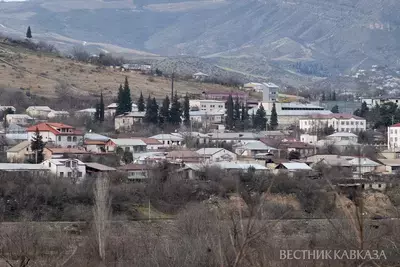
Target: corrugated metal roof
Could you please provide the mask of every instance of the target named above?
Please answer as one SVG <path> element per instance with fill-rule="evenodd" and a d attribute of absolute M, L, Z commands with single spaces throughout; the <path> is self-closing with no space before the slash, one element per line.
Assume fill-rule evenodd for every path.
<path fill-rule="evenodd" d="M 146 143 L 139 139 L 129 139 L 125 138 L 127 139 L 112 139 L 110 140 L 118 146 L 146 146 Z"/>
<path fill-rule="evenodd" d="M 290 162 L 286 163 L 281 163 L 286 169 L 291 170 L 312 170 L 312 168 L 308 166 L 308 165 L 304 163 L 294 162 Z"/>
<path fill-rule="evenodd" d="M 7 152 L 13 153 L 14 152 L 18 152 L 24 149 L 30 145 L 30 141 L 29 141 L 25 140 L 27 141 L 23 141 L 20 143 L 7 150 Z"/>
<path fill-rule="evenodd" d="M 47 171 L 50 169 L 48 169 L 44 166 L 41 164 L 29 164 L 11 163 L 0 163 L 0 170 L 5 171 L 21 171 L 40 170 Z"/>
<path fill-rule="evenodd" d="M 86 162 L 88 163 L 84 163 L 87 167 L 99 170 L 100 171 L 116 171 L 116 169 L 105 165 L 94 162 Z"/>

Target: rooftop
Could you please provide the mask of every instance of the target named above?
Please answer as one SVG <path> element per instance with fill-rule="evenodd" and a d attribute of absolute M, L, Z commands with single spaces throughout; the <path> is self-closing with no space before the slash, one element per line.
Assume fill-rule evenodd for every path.
<path fill-rule="evenodd" d="M 53 123 L 47 122 L 49 123 L 39 123 L 39 124 L 28 127 L 27 130 L 29 132 L 35 132 L 37 128 L 40 132 L 51 132 L 55 135 L 83 135 L 82 131 L 77 130 L 73 127 L 62 123 Z M 69 132 L 63 132 L 58 130 L 60 129 L 67 129 L 72 130 Z"/>
<path fill-rule="evenodd" d="M 116 169 L 105 165 L 94 162 L 88 162 L 83 164 L 87 165 L 85 166 L 99 171 L 107 172 L 108 171 L 116 171 Z"/>
<path fill-rule="evenodd" d="M 149 166 L 145 164 L 140 164 L 132 163 L 130 164 L 129 164 L 119 167 L 118 170 L 128 171 L 139 170 L 149 170 L 150 168 Z"/>
<path fill-rule="evenodd" d="M 201 155 L 213 155 L 218 152 L 222 150 L 226 150 L 223 148 L 202 148 L 196 151 L 196 152 Z"/>
<path fill-rule="evenodd" d="M 123 114 L 116 116 L 117 117 L 128 117 L 143 118 L 145 117 L 145 112 L 134 111 L 132 112 L 131 112 Z"/>
<path fill-rule="evenodd" d="M 30 141 L 22 141 L 22 142 L 18 144 L 7 150 L 7 152 L 12 152 L 10 153 L 17 152 L 18 152 L 27 147 L 30 146 Z"/>
<path fill-rule="evenodd" d="M 52 111 L 52 109 L 50 107 L 46 106 L 30 106 L 26 109 L 28 110 L 32 110 L 32 109 L 36 110 L 45 111 Z"/>
<path fill-rule="evenodd" d="M 332 113 L 330 114 L 314 114 L 310 116 L 310 119 L 331 119 L 335 118 L 336 119 L 350 119 L 365 120 L 364 118 L 356 116 L 351 114 L 341 113 Z"/>
<path fill-rule="evenodd" d="M 51 148 L 49 147 L 44 148 L 47 149 L 53 154 L 89 154 L 91 153 L 83 149 L 75 148 L 63 148 L 55 147 Z"/>
<path fill-rule="evenodd" d="M 146 146 L 146 143 L 139 139 L 121 138 L 119 139 L 111 139 L 112 142 L 118 146 Z"/>
<path fill-rule="evenodd" d="M 29 171 L 40 170 L 47 171 L 50 169 L 48 169 L 41 164 L 29 164 L 11 163 L 0 163 L 0 171 Z"/>
<path fill-rule="evenodd" d="M 397 124 L 394 124 L 388 127 L 397 127 L 395 128 L 400 127 L 400 123 L 395 123 Z"/>
<path fill-rule="evenodd" d="M 163 140 L 176 141 L 181 141 L 184 139 L 181 137 L 176 135 L 170 134 L 160 134 L 156 135 L 149 137 L 155 139 L 159 140 Z"/>
<path fill-rule="evenodd" d="M 332 134 L 326 137 L 355 137 L 357 138 L 358 136 L 356 134 L 348 132 L 339 132 Z"/>
<path fill-rule="evenodd" d="M 156 139 L 152 138 L 138 137 L 133 138 L 131 139 L 137 139 L 143 141 L 145 143 L 147 144 L 145 145 L 161 145 L 162 143 Z"/>
<path fill-rule="evenodd" d="M 253 142 L 249 142 L 246 144 L 239 147 L 237 147 L 237 149 L 252 150 L 277 150 L 277 149 L 267 145 L 260 141 L 255 141 Z"/>
<path fill-rule="evenodd" d="M 311 170 L 313 169 L 306 164 L 307 163 L 293 162 L 283 162 L 285 163 L 280 163 L 279 165 L 284 167 L 285 169 L 290 170 Z"/>

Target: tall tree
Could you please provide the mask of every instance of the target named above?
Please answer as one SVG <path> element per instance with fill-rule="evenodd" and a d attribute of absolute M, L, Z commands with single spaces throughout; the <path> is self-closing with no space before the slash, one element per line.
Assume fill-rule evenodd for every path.
<path fill-rule="evenodd" d="M 155 98 L 153 98 L 151 102 L 150 122 L 155 125 L 158 124 L 158 115 L 159 107 L 157 102 Z"/>
<path fill-rule="evenodd" d="M 339 109 L 338 105 L 334 105 L 331 110 L 332 113 L 339 113 Z"/>
<path fill-rule="evenodd" d="M 117 104 L 116 115 L 124 114 L 125 111 L 124 110 L 125 103 L 124 96 L 124 91 L 122 85 L 120 85 L 118 92 L 117 100 Z"/>
<path fill-rule="evenodd" d="M 366 117 L 368 112 L 369 112 L 369 109 L 366 102 L 364 100 L 361 106 L 360 113 L 360 115 L 359 116 L 364 118 Z"/>
<path fill-rule="evenodd" d="M 267 121 L 266 114 L 265 110 L 262 104 L 263 103 L 261 103 L 255 115 L 254 120 L 254 125 L 257 130 L 265 130 L 267 125 Z"/>
<path fill-rule="evenodd" d="M 246 130 L 248 127 L 248 112 L 246 107 L 244 103 L 242 101 L 241 108 L 241 118 L 240 116 L 241 124 L 241 128 L 242 130 Z"/>
<path fill-rule="evenodd" d="M 14 114 L 14 113 L 13 109 L 9 108 L 7 108 L 3 113 L 3 126 L 5 130 L 7 129 L 9 125 L 8 124 L 7 119 L 7 115 L 10 114 Z"/>
<path fill-rule="evenodd" d="M 102 91 L 100 96 L 99 111 L 99 120 L 100 122 L 104 122 L 105 116 L 105 108 L 103 96 Z"/>
<path fill-rule="evenodd" d="M 173 99 L 172 102 L 170 112 L 170 123 L 173 125 L 179 125 L 182 121 L 182 111 L 181 104 L 179 101 L 177 94 L 175 94 Z"/>
<path fill-rule="evenodd" d="M 326 101 L 326 97 L 325 92 L 322 92 L 321 101 Z"/>
<path fill-rule="evenodd" d="M 147 123 L 151 123 L 151 118 L 152 108 L 151 110 L 152 104 L 152 100 L 150 94 L 149 95 L 147 99 L 146 106 L 146 110 L 144 120 Z"/>
<path fill-rule="evenodd" d="M 164 125 L 164 124 L 169 122 L 170 120 L 170 101 L 168 96 L 167 95 L 163 101 L 162 105 L 159 112 L 159 123 L 160 125 Z"/>
<path fill-rule="evenodd" d="M 124 102 L 124 112 L 131 112 L 132 110 L 132 102 L 131 93 L 128 80 L 128 77 L 125 77 L 125 81 L 123 90 Z"/>
<path fill-rule="evenodd" d="M 237 96 L 234 103 L 234 114 L 233 118 L 236 124 L 238 124 L 238 123 L 241 119 L 240 104 L 238 96 Z"/>
<path fill-rule="evenodd" d="M 278 118 L 276 110 L 276 106 L 274 102 L 273 105 L 271 112 L 270 125 L 271 130 L 275 130 L 278 126 Z"/>
<path fill-rule="evenodd" d="M 34 153 L 34 161 L 36 164 L 40 163 L 44 160 L 44 156 L 43 152 L 45 145 L 45 144 L 38 128 L 37 127 L 34 135 L 32 138 L 30 146 L 31 146 L 31 149 Z"/>
<path fill-rule="evenodd" d="M 140 96 L 137 103 L 139 113 L 140 112 L 141 112 L 145 111 L 145 107 L 144 98 L 142 93 L 141 91 Z"/>
<path fill-rule="evenodd" d="M 32 38 L 32 34 L 30 26 L 28 26 L 26 34 L 26 38 L 31 39 Z"/>
<path fill-rule="evenodd" d="M 229 95 L 228 99 L 226 103 L 226 126 L 228 130 L 232 130 L 234 125 L 234 104 L 233 100 L 232 95 Z"/>
<path fill-rule="evenodd" d="M 184 98 L 183 107 L 183 113 L 184 123 L 188 128 L 190 125 L 190 103 L 188 95 L 186 94 Z"/>
<path fill-rule="evenodd" d="M 332 99 L 330 100 L 335 101 L 337 100 L 336 94 L 336 91 L 334 90 L 332 94 Z"/>

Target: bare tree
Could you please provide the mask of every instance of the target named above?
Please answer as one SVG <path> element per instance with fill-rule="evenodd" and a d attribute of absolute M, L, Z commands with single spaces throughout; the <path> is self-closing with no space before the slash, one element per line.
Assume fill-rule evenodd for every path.
<path fill-rule="evenodd" d="M 96 238 L 98 245 L 98 253 L 100 258 L 102 262 L 105 262 L 106 250 L 106 245 L 109 231 L 110 217 L 110 208 L 111 204 L 110 189 L 110 182 L 108 176 L 99 176 L 96 180 L 94 190 L 94 205 L 93 209 L 94 217 L 94 223 Z"/>

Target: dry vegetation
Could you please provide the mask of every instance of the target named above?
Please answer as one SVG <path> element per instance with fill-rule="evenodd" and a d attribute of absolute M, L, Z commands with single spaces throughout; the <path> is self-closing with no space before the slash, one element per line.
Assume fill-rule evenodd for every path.
<path fill-rule="evenodd" d="M 98 95 L 102 89 L 107 96 L 116 96 L 119 84 L 122 84 L 127 75 L 131 86 L 131 92 L 135 97 L 142 90 L 145 96 L 149 93 L 156 97 L 163 97 L 170 92 L 170 80 L 163 77 L 153 77 L 149 80 L 149 76 L 134 72 L 121 72 L 110 68 L 81 63 L 69 59 L 63 58 L 50 54 L 34 52 L 0 43 L 0 88 L 29 88 L 32 94 L 49 97 L 55 96 L 55 88 L 61 83 L 67 83 L 74 91 L 78 95 Z M 199 94 L 206 90 L 217 90 L 226 91 L 232 89 L 225 86 L 177 80 L 175 84 L 175 89 L 179 93 L 184 94 L 188 93 Z"/>

